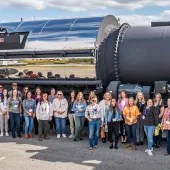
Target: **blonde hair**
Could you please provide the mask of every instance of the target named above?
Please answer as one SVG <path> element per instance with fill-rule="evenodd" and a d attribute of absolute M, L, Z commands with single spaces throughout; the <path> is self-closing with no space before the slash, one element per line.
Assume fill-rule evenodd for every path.
<path fill-rule="evenodd" d="M 136 96 L 135 104 L 136 102 L 136 105 L 139 101 L 138 97 L 141 93 L 142 97 L 142 104 L 145 104 L 146 103 L 145 100 L 143 92 L 138 92 Z"/>
<path fill-rule="evenodd" d="M 82 96 L 81 102 L 85 102 L 84 96 L 82 92 L 79 92 L 77 95 L 76 100 L 76 104 L 78 104 L 79 100 L 79 95 L 83 95 Z"/>
<path fill-rule="evenodd" d="M 110 92 L 107 92 L 105 93 L 103 99 L 104 97 L 104 101 L 106 99 L 106 95 L 109 94 L 110 96 L 110 100 L 112 100 L 112 96 Z"/>
<path fill-rule="evenodd" d="M 156 96 L 159 96 L 160 100 L 158 104 L 161 105 L 163 103 L 162 99 L 162 95 L 160 93 L 156 93 L 154 99 L 154 103 L 156 103 Z"/>
<path fill-rule="evenodd" d="M 89 101 L 95 96 L 96 96 L 95 92 L 93 91 L 92 90 L 89 94 L 89 99 L 88 97 Z M 92 97 L 90 96 L 93 95 Z"/>

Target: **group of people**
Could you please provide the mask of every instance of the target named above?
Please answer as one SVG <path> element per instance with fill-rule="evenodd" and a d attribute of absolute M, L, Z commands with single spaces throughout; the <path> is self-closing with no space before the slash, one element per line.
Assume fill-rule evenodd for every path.
<path fill-rule="evenodd" d="M 170 99 L 168 99 L 167 108 L 164 107 L 161 94 L 157 93 L 153 99 L 148 99 L 146 102 L 142 92 L 138 92 L 135 99 L 132 97 L 127 97 L 126 91 L 121 91 L 117 99 L 112 97 L 110 92 L 105 92 L 103 100 L 99 101 L 99 100 L 94 91 L 91 91 L 87 100 L 85 100 L 83 93 L 79 92 L 71 91 L 70 96 L 66 99 L 61 91 L 56 91 L 53 87 L 51 90 L 49 95 L 45 92 L 42 93 L 40 87 L 36 88 L 34 96 L 28 86 L 24 87 L 23 92 L 20 92 L 17 88 L 17 83 L 12 83 L 12 90 L 8 92 L 1 84 L 0 87 L 0 129 L 1 131 L 0 136 L 4 136 L 4 129 L 6 136 L 9 136 L 9 129 L 11 130 L 12 138 L 16 138 L 16 134 L 21 139 L 21 132 L 23 129 L 23 118 L 25 119 L 24 136 L 26 139 L 33 138 L 32 132 L 34 127 L 35 134 L 39 134 L 39 142 L 44 139 L 49 140 L 49 133 L 51 136 L 54 127 L 56 130 L 57 138 L 61 137 L 66 138 L 66 118 L 68 117 L 70 124 L 70 136 L 75 143 L 78 139 L 83 141 L 83 132 L 85 119 L 88 119 L 89 133 L 89 150 L 92 150 L 98 147 L 98 143 L 100 135 L 101 134 L 103 144 L 107 139 L 110 143 L 109 149 L 118 148 L 119 135 L 122 143 L 125 144 L 125 148 L 132 148 L 132 150 L 136 150 L 138 145 L 144 145 L 144 136 L 146 135 L 148 143 L 148 147 L 145 151 L 148 155 L 153 156 L 153 147 L 157 148 L 161 148 L 162 132 L 165 132 L 167 141 L 167 152 L 165 155 L 170 155 Z M 133 143 L 130 142 L 133 137 Z M 114 133 L 114 139 L 112 138 Z"/>

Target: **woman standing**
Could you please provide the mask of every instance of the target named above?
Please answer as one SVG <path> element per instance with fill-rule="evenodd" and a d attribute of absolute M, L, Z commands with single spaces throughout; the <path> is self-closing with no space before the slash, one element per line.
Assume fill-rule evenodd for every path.
<path fill-rule="evenodd" d="M 139 144 L 142 145 L 144 145 L 144 127 L 143 122 L 142 115 L 145 105 L 145 101 L 144 96 L 142 92 L 138 92 L 136 96 L 136 100 L 135 103 L 136 101 L 136 106 L 138 107 L 140 114 L 138 117 L 137 124 L 137 141 L 136 145 L 139 146 Z"/>
<path fill-rule="evenodd" d="M 85 100 L 82 92 L 79 92 L 77 95 L 76 99 L 73 105 L 73 110 L 75 114 L 75 123 L 76 127 L 75 136 L 73 141 L 75 141 L 76 142 L 78 138 L 81 140 L 83 140 L 82 135 L 83 137 L 83 130 L 85 118 L 86 105 L 86 101 Z"/>
<path fill-rule="evenodd" d="M 108 126 L 108 136 L 110 143 L 110 147 L 108 148 L 113 149 L 113 133 L 114 131 L 115 140 L 115 144 L 114 148 L 117 149 L 118 149 L 118 145 L 119 133 L 119 129 L 120 121 L 124 120 L 122 118 L 122 114 L 119 109 L 117 104 L 116 99 L 112 99 L 110 106 L 110 108 L 109 112 L 107 111 L 105 115 L 105 123 L 106 129 Z"/>
<path fill-rule="evenodd" d="M 137 123 L 137 119 L 140 114 L 139 111 L 138 107 L 135 104 L 135 102 L 133 98 L 131 98 L 133 97 L 129 98 L 129 105 L 124 107 L 123 111 L 123 115 L 125 120 L 125 124 L 127 135 L 127 143 L 126 148 L 132 147 L 131 146 L 131 132 L 132 130 L 133 141 L 133 145 L 132 149 L 135 150 L 136 150 L 136 135 Z"/>
<path fill-rule="evenodd" d="M 73 104 L 75 100 L 76 96 L 75 91 L 71 91 L 70 96 L 68 100 L 68 116 L 70 124 L 71 136 L 70 134 L 69 138 L 74 138 L 75 126 L 75 114 L 73 110 Z"/>
<path fill-rule="evenodd" d="M 168 99 L 167 105 L 168 103 L 168 108 L 165 109 L 163 117 L 161 127 L 163 132 L 164 131 L 165 132 L 167 141 L 167 149 L 166 147 L 167 152 L 163 155 L 168 156 L 170 155 L 170 99 Z"/>
<path fill-rule="evenodd" d="M 57 137 L 58 138 L 60 138 L 62 132 L 62 137 L 65 138 L 66 138 L 65 129 L 66 124 L 66 120 L 68 108 L 68 103 L 66 99 L 64 97 L 62 91 L 58 91 L 57 94 L 57 99 L 56 97 L 53 101 L 53 108 L 56 125 Z"/>
<path fill-rule="evenodd" d="M 26 99 L 23 100 L 23 108 L 24 112 L 25 124 L 25 137 L 26 139 L 30 138 L 34 138 L 32 137 L 33 121 L 34 116 L 35 118 L 36 107 L 36 103 L 34 99 L 32 98 L 32 94 L 31 92 L 27 92 Z"/>
<path fill-rule="evenodd" d="M 152 150 L 153 152 L 152 144 L 153 146 L 153 137 L 158 118 L 158 108 L 153 106 L 153 102 L 152 99 L 148 99 L 147 101 L 147 105 L 145 109 L 144 107 L 144 111 L 142 115 L 142 116 L 144 127 L 145 132 L 148 140 L 148 149 L 145 150 L 146 153 L 151 156 L 153 155 Z"/>
<path fill-rule="evenodd" d="M 121 91 L 119 95 L 118 106 L 121 112 L 123 112 L 123 109 L 126 107 L 124 106 L 128 106 L 128 100 L 127 93 L 124 89 L 123 91 Z M 124 125 L 125 123 L 123 119 L 121 122 L 120 120 L 120 126 L 121 140 L 122 143 L 126 143 L 127 139 L 127 137 L 126 130 Z"/>
<path fill-rule="evenodd" d="M 17 135 L 20 139 L 22 137 L 20 131 L 20 116 L 22 116 L 22 105 L 21 107 L 22 102 L 21 98 L 18 96 L 18 92 L 17 90 L 13 90 L 12 93 L 11 97 L 8 98 L 7 111 L 8 118 L 10 118 L 10 123 L 12 134 L 12 138 L 16 138 L 15 131 L 15 125 L 16 123 L 17 131 Z"/>
<path fill-rule="evenodd" d="M 38 86 L 36 89 L 34 98 L 36 102 L 36 105 L 38 105 L 38 103 L 42 101 L 42 95 L 41 90 Z M 35 116 L 34 121 L 35 136 L 36 135 L 38 135 L 38 125 L 37 116 Z"/>
<path fill-rule="evenodd" d="M 159 110 L 158 115 L 158 124 L 159 126 L 162 122 L 162 118 L 164 113 L 164 105 L 162 99 L 162 97 L 160 93 L 156 93 L 158 94 L 155 94 L 154 103 L 154 107 L 155 105 L 158 109 Z M 156 148 L 161 148 L 162 134 L 161 128 L 160 127 L 158 136 L 154 136 L 154 145 L 152 145 Z"/>
<path fill-rule="evenodd" d="M 105 117 L 107 111 L 108 113 L 110 110 L 110 104 L 112 100 L 112 96 L 110 92 L 106 92 L 104 95 L 104 99 L 99 103 L 99 107 L 100 105 L 102 115 Z M 105 138 L 102 139 L 102 142 L 105 143 L 106 143 L 106 133 L 105 134 Z M 108 129 L 107 126 L 105 129 L 105 130 L 107 133 Z"/>
<path fill-rule="evenodd" d="M 85 116 L 88 119 L 89 123 L 89 146 L 90 144 L 89 150 L 92 150 L 93 148 L 97 148 L 98 146 L 99 133 L 101 125 L 101 122 L 103 122 L 103 115 L 101 114 L 101 110 L 98 104 L 97 103 L 97 97 L 95 96 L 93 96 L 91 100 L 92 104 L 88 105 L 86 109 Z"/>
<path fill-rule="evenodd" d="M 43 131 L 44 133 L 44 139 L 49 140 L 48 132 L 49 130 L 49 126 L 48 122 L 52 120 L 53 111 L 52 106 L 53 105 L 49 102 L 48 101 L 48 95 L 47 93 L 43 93 L 42 97 L 42 101 L 39 101 L 36 109 L 36 114 L 39 125 L 38 129 L 39 135 L 39 141 L 42 141 L 43 139 L 42 134 L 43 136 Z"/>
<path fill-rule="evenodd" d="M 8 129 L 8 124 L 7 109 L 7 102 L 8 98 L 7 96 L 8 94 L 6 88 L 5 90 L 4 88 L 3 93 L 1 97 L 0 106 L 0 118 L 1 132 L 0 136 L 3 136 L 4 135 L 3 133 L 4 127 L 4 123 L 5 125 L 5 135 L 7 136 L 9 136 Z"/>

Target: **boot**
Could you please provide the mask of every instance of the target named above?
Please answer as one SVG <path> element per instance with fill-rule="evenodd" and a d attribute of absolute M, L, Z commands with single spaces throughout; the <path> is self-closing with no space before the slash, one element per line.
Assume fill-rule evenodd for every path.
<path fill-rule="evenodd" d="M 118 143 L 115 143 L 115 147 L 113 148 L 118 149 Z"/>
<path fill-rule="evenodd" d="M 113 149 L 113 143 L 111 143 L 109 149 Z"/>
<path fill-rule="evenodd" d="M 32 140 L 33 137 L 32 134 L 30 132 L 29 136 Z"/>
<path fill-rule="evenodd" d="M 25 139 L 29 139 L 29 137 L 27 133 L 25 133 Z"/>

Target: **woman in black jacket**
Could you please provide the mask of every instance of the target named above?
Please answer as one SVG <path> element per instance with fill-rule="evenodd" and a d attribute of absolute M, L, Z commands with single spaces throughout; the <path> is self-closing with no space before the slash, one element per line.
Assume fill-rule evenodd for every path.
<path fill-rule="evenodd" d="M 70 96 L 68 100 L 68 116 L 70 124 L 71 135 L 68 137 L 73 138 L 74 138 L 75 126 L 75 114 L 73 110 L 72 111 L 73 104 L 76 98 L 76 96 L 75 91 L 71 91 Z"/>

